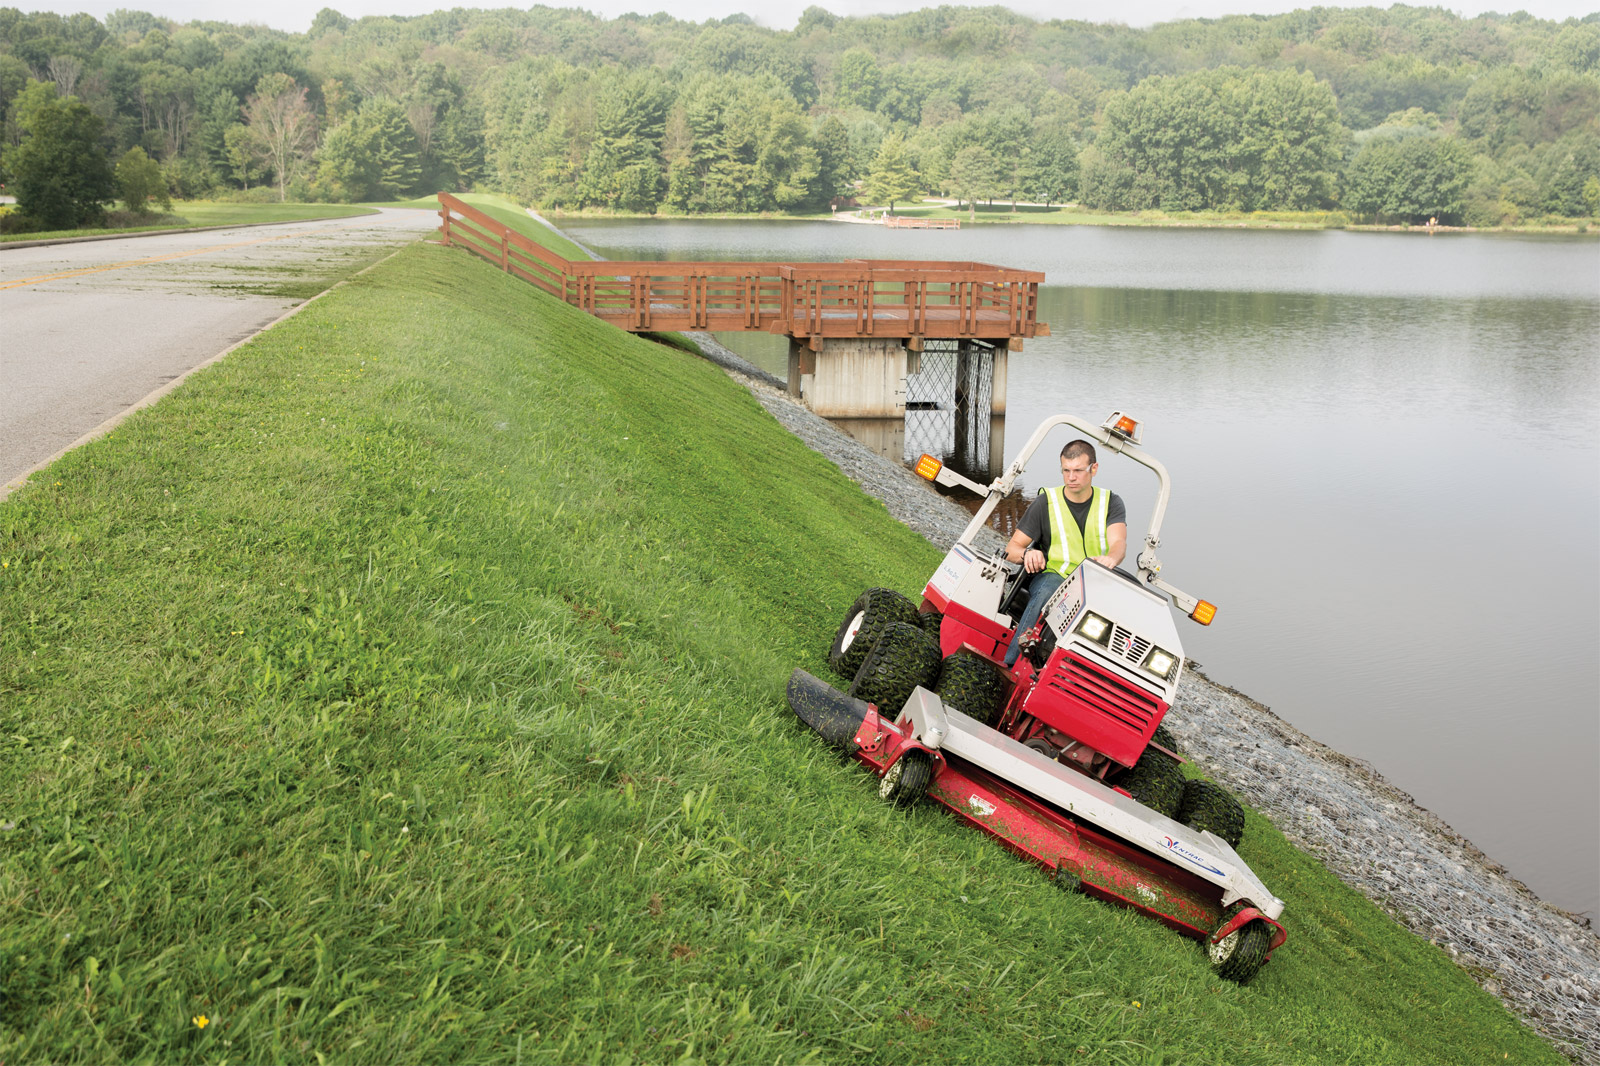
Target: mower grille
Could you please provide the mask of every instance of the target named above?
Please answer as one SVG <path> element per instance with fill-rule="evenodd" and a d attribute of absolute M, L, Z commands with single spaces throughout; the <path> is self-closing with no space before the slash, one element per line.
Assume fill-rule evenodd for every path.
<path fill-rule="evenodd" d="M 1152 730 L 1152 721 L 1163 709 L 1159 698 L 1111 674 L 1094 669 L 1074 655 L 1059 656 L 1055 669 L 1048 671 L 1042 681 L 1051 688 L 1104 716 L 1112 724 L 1123 727 L 1139 737 L 1141 748 L 1144 737 Z"/>
<path fill-rule="evenodd" d="M 1145 638 L 1133 634 L 1128 630 L 1119 625 L 1114 628 L 1110 649 L 1112 654 L 1137 664 L 1142 662 L 1152 643 Z"/>

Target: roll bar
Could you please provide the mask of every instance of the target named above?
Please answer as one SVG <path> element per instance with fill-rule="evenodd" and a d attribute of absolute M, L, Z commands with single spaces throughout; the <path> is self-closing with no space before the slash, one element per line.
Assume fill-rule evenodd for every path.
<path fill-rule="evenodd" d="M 1166 468 L 1129 438 L 1071 415 L 1061 414 L 1047 419 L 1036 429 L 1009 468 L 986 488 L 951 471 L 941 471 L 938 480 L 946 484 L 960 484 L 987 497 L 957 541 L 970 548 L 978 530 L 984 527 L 1001 498 L 1010 492 L 1031 458 L 1051 431 L 1062 426 L 1072 427 L 1111 451 L 1129 458 L 1154 472 L 1159 482 L 1156 504 L 1136 562 L 1139 581 L 1165 594 L 1186 614 L 1192 614 L 1200 601 L 1159 578 L 1161 567 L 1156 551 L 1160 544 L 1159 532 L 1170 496 L 1170 478 Z"/>

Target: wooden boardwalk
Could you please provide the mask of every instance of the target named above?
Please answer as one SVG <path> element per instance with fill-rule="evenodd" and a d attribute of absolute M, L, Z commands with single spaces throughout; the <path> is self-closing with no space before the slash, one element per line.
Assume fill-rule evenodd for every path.
<path fill-rule="evenodd" d="M 1038 288 L 1045 274 L 965 261 L 848 260 L 837 263 L 610 261 L 569 261 L 449 194 L 440 193 L 441 233 L 446 244 L 465 248 L 585 312 L 633 332 L 697 330 L 766 332 L 787 335 L 817 351 L 828 338 L 898 338 L 919 347 L 921 338 L 977 339 L 1003 343 L 1018 351 L 1026 338 L 1049 335 L 1049 325 L 1037 321 Z"/>
<path fill-rule="evenodd" d="M 883 224 L 889 228 L 926 229 L 960 229 L 960 220 L 956 218 L 923 218 L 888 215 L 883 218 Z"/>

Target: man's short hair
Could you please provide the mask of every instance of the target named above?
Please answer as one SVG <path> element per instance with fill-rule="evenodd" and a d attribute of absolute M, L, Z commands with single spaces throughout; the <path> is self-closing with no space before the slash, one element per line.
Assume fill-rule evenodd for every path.
<path fill-rule="evenodd" d="M 1087 457 L 1091 466 L 1097 463 L 1097 458 L 1095 449 L 1089 441 L 1082 439 L 1077 439 L 1067 444 L 1060 454 L 1062 461 L 1082 457 Z"/>

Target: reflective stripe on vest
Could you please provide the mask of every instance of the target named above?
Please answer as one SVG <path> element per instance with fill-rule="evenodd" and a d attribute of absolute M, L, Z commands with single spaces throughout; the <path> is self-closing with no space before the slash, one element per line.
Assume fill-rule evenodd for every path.
<path fill-rule="evenodd" d="M 1049 507 L 1051 538 L 1046 563 L 1047 568 L 1068 577 L 1085 558 L 1108 554 L 1107 524 L 1110 490 L 1099 487 L 1093 488 L 1085 528 L 1081 530 L 1068 509 L 1062 485 L 1040 490 L 1046 495 Z"/>

